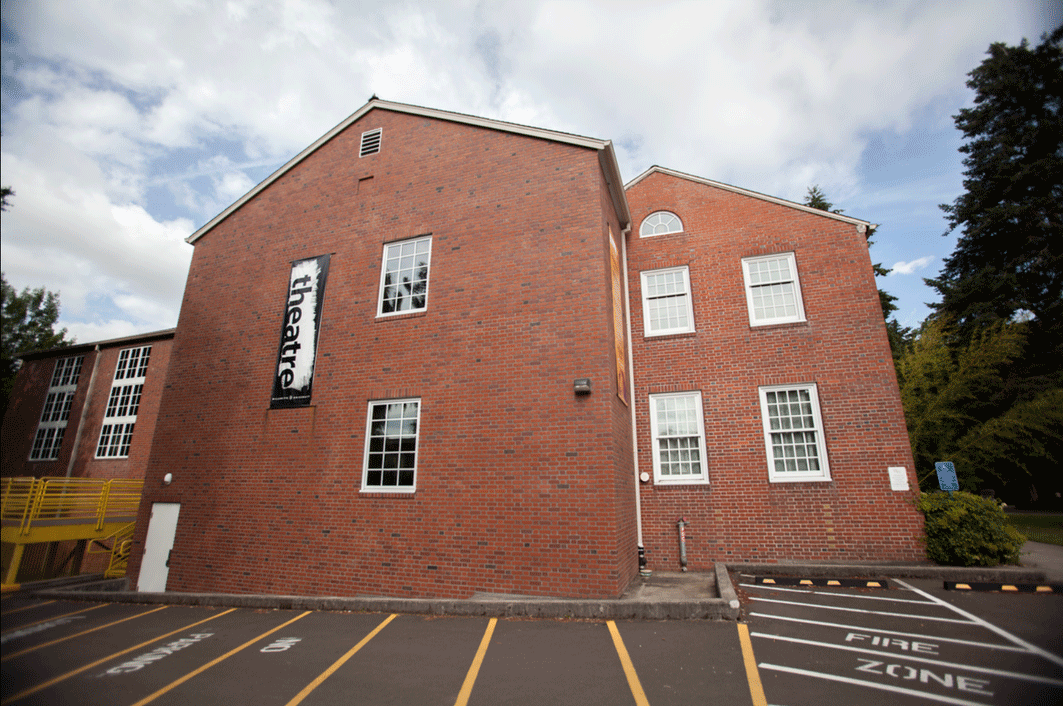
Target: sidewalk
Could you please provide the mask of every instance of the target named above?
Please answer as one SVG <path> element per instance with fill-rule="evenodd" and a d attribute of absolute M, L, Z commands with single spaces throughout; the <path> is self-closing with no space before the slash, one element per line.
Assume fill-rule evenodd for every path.
<path fill-rule="evenodd" d="M 1063 583 L 1063 546 L 1057 545 L 1028 541 L 1023 545 L 1021 562 L 1024 567 L 1039 569 L 1045 573 L 1046 579 L 1049 583 Z"/>
<path fill-rule="evenodd" d="M 1063 583 L 1063 547 L 1030 542 L 1024 547 L 1023 566 L 989 567 L 945 567 L 929 564 L 907 565 L 852 564 L 718 564 L 712 572 L 655 572 L 649 577 L 637 576 L 621 597 L 614 599 L 577 599 L 503 594 L 475 593 L 467 599 L 421 599 L 366 596 L 338 597 L 177 593 L 142 593 L 126 590 L 126 579 L 87 583 L 76 587 L 25 586 L 28 592 L 40 597 L 82 600 L 181 605 L 204 605 L 266 609 L 324 610 L 504 617 L 603 619 L 685 620 L 690 619 L 737 620 L 740 607 L 729 572 L 778 576 L 846 578 L 919 578 L 966 582 L 1037 583 Z"/>

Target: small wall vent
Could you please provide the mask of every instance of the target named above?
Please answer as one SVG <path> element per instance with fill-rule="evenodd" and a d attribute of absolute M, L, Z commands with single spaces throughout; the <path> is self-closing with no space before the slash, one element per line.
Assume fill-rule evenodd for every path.
<path fill-rule="evenodd" d="M 382 134 L 382 127 L 377 129 L 365 132 L 361 136 L 360 157 L 364 157 L 369 155 L 378 153 L 380 151 Z"/>

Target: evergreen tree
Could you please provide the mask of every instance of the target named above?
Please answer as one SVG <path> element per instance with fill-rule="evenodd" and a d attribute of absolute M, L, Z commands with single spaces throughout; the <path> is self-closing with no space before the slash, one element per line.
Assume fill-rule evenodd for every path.
<path fill-rule="evenodd" d="M 1039 377 L 1030 394 L 1046 388 L 1046 375 L 1058 384 L 1058 357 L 1063 354 L 1063 127 L 1063 27 L 1059 27 L 1032 49 L 1024 39 L 1017 47 L 994 42 L 982 64 L 970 73 L 967 86 L 975 91 L 974 107 L 961 109 L 954 122 L 968 141 L 959 150 L 965 154 L 964 191 L 951 205 L 941 205 L 948 218 L 949 233 L 959 228 L 962 232 L 955 250 L 946 260 L 938 278 L 927 281 L 943 298 L 934 308 L 956 322 L 961 342 L 971 340 L 974 332 L 996 322 L 1027 318 L 1031 323 L 1026 354 L 1020 364 L 1028 381 Z"/>

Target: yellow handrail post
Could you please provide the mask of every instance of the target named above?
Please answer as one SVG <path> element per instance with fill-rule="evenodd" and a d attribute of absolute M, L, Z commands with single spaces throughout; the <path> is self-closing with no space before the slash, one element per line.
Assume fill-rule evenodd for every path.
<path fill-rule="evenodd" d="M 24 544 L 15 544 L 10 564 L 4 579 L 3 584 L 6 586 L 14 585 L 25 546 Z"/>
<path fill-rule="evenodd" d="M 104 483 L 97 506 L 97 520 L 96 529 L 99 530 L 103 527 L 107 510 L 110 489 L 112 481 L 108 481 Z"/>
<path fill-rule="evenodd" d="M 32 486 L 30 500 L 27 512 L 23 519 L 23 525 L 21 530 L 21 534 L 26 535 L 30 533 L 30 529 L 34 519 L 38 519 L 43 498 L 47 490 L 48 481 L 44 480 L 34 480 Z"/>

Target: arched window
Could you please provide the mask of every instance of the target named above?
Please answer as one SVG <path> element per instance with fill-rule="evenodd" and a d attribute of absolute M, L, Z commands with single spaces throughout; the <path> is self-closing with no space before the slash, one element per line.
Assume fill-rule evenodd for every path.
<path fill-rule="evenodd" d="M 683 228 L 681 220 L 673 213 L 666 211 L 658 211 L 647 217 L 642 223 L 640 230 L 640 237 L 647 237 L 666 234 L 682 232 Z"/>

